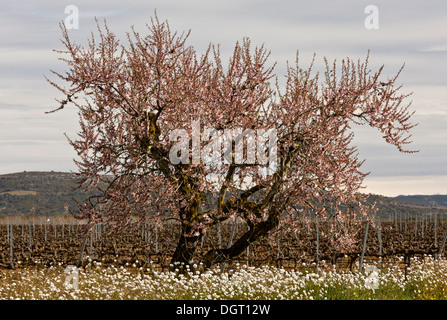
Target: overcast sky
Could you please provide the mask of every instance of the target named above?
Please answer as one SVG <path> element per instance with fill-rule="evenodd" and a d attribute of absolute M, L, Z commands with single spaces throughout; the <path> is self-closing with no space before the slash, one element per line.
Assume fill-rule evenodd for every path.
<path fill-rule="evenodd" d="M 415 111 L 414 122 L 420 123 L 413 131 L 413 148 L 421 151 L 416 154 L 402 154 L 384 142 L 376 131 L 361 127 L 355 140 L 361 158 L 366 159 L 363 170 L 372 172 L 365 182 L 366 192 L 391 196 L 402 194 L 447 194 L 447 2 L 443 0 L 405 1 L 373 1 L 353 0 L 331 1 L 265 1 L 232 0 L 220 1 L 201 0 L 155 1 L 10 1 L 0 0 L 0 174 L 24 171 L 76 171 L 73 161 L 75 156 L 63 133 L 74 138 L 77 128 L 77 114 L 74 107 L 50 115 L 43 113 L 58 106 L 54 99 L 62 98 L 57 90 L 46 82 L 44 75 L 52 77 L 48 69 L 63 71 L 64 67 L 51 50 L 61 48 L 59 24 L 70 15 L 64 11 L 67 5 L 75 5 L 79 11 L 79 29 L 69 30 L 72 37 L 83 44 L 95 28 L 94 18 L 106 19 L 110 29 L 125 41 L 125 35 L 133 24 L 138 32 L 144 33 L 145 25 L 156 9 L 160 19 L 169 21 L 172 29 L 181 31 L 192 29 L 189 41 L 199 52 L 204 50 L 210 42 L 221 45 L 222 54 L 226 56 L 233 50 L 235 42 L 248 35 L 254 45 L 264 44 L 271 52 L 271 63 L 278 61 L 277 76 L 283 77 L 287 60 L 294 62 L 297 49 L 304 67 L 308 66 L 313 54 L 317 54 L 317 69 L 321 68 L 324 56 L 330 60 L 346 58 L 363 59 L 370 49 L 370 67 L 374 70 L 384 63 L 384 75 L 394 75 L 405 62 L 405 68 L 400 78 L 404 92 L 413 92 L 411 109 Z M 370 20 L 372 12 L 364 13 L 367 5 L 375 5 L 378 10 L 378 20 Z M 365 21 L 378 23 L 378 29 L 365 28 Z"/>

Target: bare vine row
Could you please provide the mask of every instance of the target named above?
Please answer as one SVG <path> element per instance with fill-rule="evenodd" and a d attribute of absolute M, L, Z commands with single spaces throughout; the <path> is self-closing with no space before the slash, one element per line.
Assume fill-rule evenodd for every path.
<path fill-rule="evenodd" d="M 179 225 L 171 221 L 158 224 L 148 222 L 134 225 L 117 235 L 109 234 L 110 228 L 105 225 L 97 225 L 84 237 L 85 226 L 74 219 L 37 217 L 25 219 L 10 217 L 1 221 L 0 228 L 0 268 L 14 268 L 39 265 L 58 265 L 88 264 L 90 260 L 105 264 L 142 266 L 150 262 L 162 269 L 168 268 L 175 246 L 175 241 L 180 233 Z M 366 223 L 359 228 L 355 245 L 348 250 L 337 249 L 330 240 L 329 223 L 319 223 L 315 220 L 305 223 L 297 230 L 288 229 L 286 224 L 281 225 L 278 231 L 265 238 L 250 245 L 247 250 L 229 265 L 236 263 L 258 266 L 269 264 L 289 268 L 299 268 L 303 266 L 317 266 L 322 261 L 353 270 L 363 255 L 364 259 L 393 259 L 399 256 L 409 261 L 411 257 L 421 255 L 443 256 L 447 230 L 447 220 L 434 215 L 431 216 L 381 220 L 377 219 L 368 229 L 365 237 Z M 242 222 L 218 224 L 214 229 L 209 230 L 199 246 L 198 256 L 213 248 L 222 248 L 230 245 L 233 238 L 246 230 L 247 226 Z M 81 256 L 81 250 L 84 243 L 84 250 Z"/>

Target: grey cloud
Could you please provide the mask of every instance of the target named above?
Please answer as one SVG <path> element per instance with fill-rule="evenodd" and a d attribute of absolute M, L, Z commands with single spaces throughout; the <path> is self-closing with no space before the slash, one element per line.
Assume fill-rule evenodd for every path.
<path fill-rule="evenodd" d="M 441 45 L 436 45 L 428 47 L 425 47 L 418 50 L 418 51 L 423 52 L 434 52 L 432 53 L 441 52 L 447 52 L 447 44 L 439 44 Z"/>

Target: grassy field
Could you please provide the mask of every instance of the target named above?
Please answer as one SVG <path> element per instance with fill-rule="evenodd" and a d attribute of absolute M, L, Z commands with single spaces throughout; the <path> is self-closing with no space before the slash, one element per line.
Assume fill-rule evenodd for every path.
<path fill-rule="evenodd" d="M 162 300 L 255 300 L 259 299 L 272 300 L 365 300 L 369 299 L 392 300 L 435 300 L 447 298 L 447 260 L 434 260 L 429 257 L 414 259 L 406 275 L 397 265 L 378 270 L 379 265 L 371 267 L 377 272 L 361 274 L 347 272 L 333 271 L 329 265 L 322 265 L 317 272 L 310 268 L 297 271 L 266 267 L 257 268 L 240 266 L 229 272 L 221 273 L 219 268 L 203 271 L 200 265 L 184 273 L 174 272 L 157 272 L 150 267 L 140 268 L 131 265 L 119 267 L 109 266 L 105 267 L 98 263 L 93 263 L 70 274 L 63 266 L 40 267 L 1 271 L 0 282 L 0 299 L 7 300 L 19 299 L 32 300 L 128 300 L 139 299 Z"/>

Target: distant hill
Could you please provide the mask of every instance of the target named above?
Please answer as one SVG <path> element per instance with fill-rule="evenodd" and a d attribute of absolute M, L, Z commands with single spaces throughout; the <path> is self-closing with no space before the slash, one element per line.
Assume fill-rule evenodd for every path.
<path fill-rule="evenodd" d="M 434 213 L 443 214 L 447 214 L 447 204 L 441 205 L 441 203 L 434 204 L 429 202 L 423 201 L 423 199 L 418 200 L 418 198 L 412 199 L 413 196 L 409 196 L 387 197 L 379 195 L 369 195 L 368 199 L 371 203 L 375 202 L 378 209 L 378 213 L 380 216 L 389 217 L 395 214 L 408 214 L 412 216 L 424 214 L 436 214 Z"/>
<path fill-rule="evenodd" d="M 401 195 L 394 198 L 397 200 L 403 203 L 420 205 L 435 206 L 446 206 L 447 208 L 447 195 L 409 195 L 407 196 Z"/>
<path fill-rule="evenodd" d="M 77 207 L 72 199 L 73 198 L 81 201 L 89 196 L 80 190 L 76 190 L 78 179 L 74 173 L 52 172 L 22 172 L 12 174 L 0 175 L 0 215 L 27 215 L 32 214 L 49 216 L 62 214 L 66 211 L 64 205 L 66 204 L 73 210 Z"/>
<path fill-rule="evenodd" d="M 81 190 L 76 189 L 78 178 L 75 174 L 62 172 L 21 172 L 12 174 L 0 175 L 0 216 L 5 215 L 28 215 L 32 214 L 48 216 L 59 215 L 64 213 L 65 209 L 64 205 L 67 204 L 73 211 L 77 208 L 72 198 L 82 201 L 94 193 L 86 193 Z M 379 210 L 379 214 L 386 217 L 394 214 L 407 213 L 411 215 L 430 213 L 443 213 L 447 214 L 447 195 L 415 196 L 399 196 L 394 198 L 377 195 L 368 195 L 369 201 L 375 201 Z"/>

